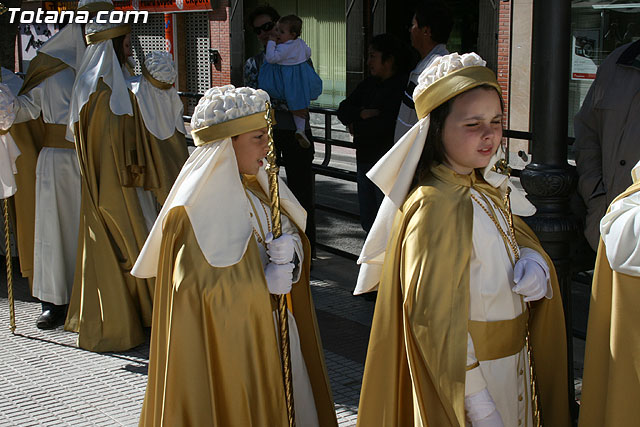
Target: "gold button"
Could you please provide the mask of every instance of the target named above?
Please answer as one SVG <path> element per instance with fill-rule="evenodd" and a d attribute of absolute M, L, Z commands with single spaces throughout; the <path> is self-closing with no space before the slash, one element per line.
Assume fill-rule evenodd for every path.
<path fill-rule="evenodd" d="M 525 370 L 521 369 L 520 368 L 519 375 L 523 375 L 524 371 Z"/>
<path fill-rule="evenodd" d="M 523 396 L 521 395 L 519 395 L 518 398 L 519 401 L 522 401 L 523 400 Z"/>
<path fill-rule="evenodd" d="M 520 420 L 518 420 L 518 425 L 521 425 L 522 423 L 522 421 Z"/>

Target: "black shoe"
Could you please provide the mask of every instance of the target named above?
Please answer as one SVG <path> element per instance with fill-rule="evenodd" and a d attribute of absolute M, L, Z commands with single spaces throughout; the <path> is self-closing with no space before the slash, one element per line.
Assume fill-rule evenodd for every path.
<path fill-rule="evenodd" d="M 46 309 L 41 314 L 38 318 L 36 324 L 37 328 L 44 330 L 48 330 L 56 328 L 64 324 L 65 320 L 64 312 L 61 312 L 56 310 Z"/>

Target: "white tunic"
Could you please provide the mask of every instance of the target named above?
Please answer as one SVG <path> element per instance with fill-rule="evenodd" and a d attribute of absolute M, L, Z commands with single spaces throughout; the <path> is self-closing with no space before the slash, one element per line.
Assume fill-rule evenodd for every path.
<path fill-rule="evenodd" d="M 68 304 L 73 284 L 79 225 L 81 184 L 77 157 L 74 149 L 44 147 L 39 153 L 36 170 L 36 200 L 33 289 L 33 296 L 43 301 L 59 305 Z M 68 121 L 70 99 L 75 76 L 73 69 L 69 67 L 46 79 L 26 94 L 18 97 L 19 109 L 16 116 L 16 123 L 38 118 L 41 114 L 45 123 L 66 125 Z"/>
<path fill-rule="evenodd" d="M 513 256 L 510 248 L 508 254 L 505 244 L 494 223 L 483 209 L 473 200 L 473 225 L 472 252 L 470 266 L 470 301 L 469 314 L 470 320 L 489 322 L 516 318 L 523 312 L 524 304 L 521 296 L 513 292 Z M 487 361 L 480 361 L 479 366 L 468 371 L 466 376 L 465 395 L 473 394 L 487 387 L 503 420 L 504 426 L 532 426 L 532 417 L 529 378 L 529 366 L 525 347 L 517 354 L 499 359 Z M 474 347 L 470 336 L 467 357 L 467 365 L 471 367 L 476 361 Z M 509 230 L 506 220 L 495 205 L 491 203 L 493 209 L 496 213 L 503 230 L 508 234 Z M 473 188 L 472 193 L 482 204 L 487 204 Z"/>
<path fill-rule="evenodd" d="M 312 389 L 305 363 L 302 355 L 296 321 L 291 312 L 289 312 L 289 329 L 293 384 L 295 417 L 297 426 L 312 427 L 318 427 L 317 413 Z M 264 237 L 268 232 L 271 221 L 266 215 L 270 210 L 268 205 L 262 203 L 258 197 L 251 192 L 247 191 L 251 204 L 256 209 L 250 208 L 250 214 L 254 230 L 260 235 L 260 239 L 264 242 Z M 301 264 L 304 259 L 304 254 L 301 241 L 296 229 L 286 216 L 282 215 L 281 220 L 283 234 L 288 233 L 295 237 L 295 252 Z M 269 258 L 265 247 L 256 239 L 264 269 L 267 265 Z M 293 271 L 293 283 L 298 282 L 300 275 L 300 267 Z M 274 319 L 276 332 L 278 327 L 275 312 Z"/>

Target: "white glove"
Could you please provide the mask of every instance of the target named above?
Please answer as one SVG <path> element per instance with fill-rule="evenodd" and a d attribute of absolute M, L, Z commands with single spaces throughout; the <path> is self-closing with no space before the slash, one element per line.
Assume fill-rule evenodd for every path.
<path fill-rule="evenodd" d="M 524 302 L 536 301 L 542 298 L 546 295 L 548 287 L 548 278 L 546 272 L 538 262 L 529 257 L 524 256 L 515 264 L 514 271 L 514 283 L 517 285 L 512 288 L 512 291 L 525 297 Z"/>
<path fill-rule="evenodd" d="M 6 84 L 0 83 L 0 130 L 4 131 L 10 128 L 14 121 L 16 117 L 15 97 Z"/>
<path fill-rule="evenodd" d="M 292 263 L 282 264 L 268 263 L 265 269 L 265 275 L 269 291 L 271 294 L 280 295 L 286 294 L 290 292 L 292 287 L 294 264 Z"/>
<path fill-rule="evenodd" d="M 473 427 L 504 427 L 501 417 L 487 388 L 485 388 L 480 391 L 465 397 L 465 409 L 470 422 Z"/>
<path fill-rule="evenodd" d="M 283 234 L 278 238 L 274 240 L 273 235 L 270 231 L 265 239 L 267 246 L 267 252 L 272 263 L 281 264 L 286 264 L 291 263 L 294 258 L 295 250 L 295 238 L 290 234 Z"/>

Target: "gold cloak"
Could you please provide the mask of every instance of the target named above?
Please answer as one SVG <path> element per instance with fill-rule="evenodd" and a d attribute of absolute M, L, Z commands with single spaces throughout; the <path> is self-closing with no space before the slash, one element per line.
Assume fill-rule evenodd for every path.
<path fill-rule="evenodd" d="M 78 346 L 93 351 L 117 351 L 129 349 L 144 342 L 143 327 L 150 326 L 152 313 L 153 279 L 141 279 L 131 276 L 130 271 L 146 239 L 148 233 L 135 186 L 140 186 L 150 190 L 160 190 L 160 180 L 141 116 L 114 115 L 109 108 L 111 89 L 100 79 L 95 91 L 81 110 L 79 120 L 75 125 L 75 143 L 80 165 L 82 195 L 78 251 L 74 284 L 65 329 L 79 333 Z M 134 94 L 128 92 L 132 105 L 136 106 Z"/>
<path fill-rule="evenodd" d="M 28 278 L 30 286 L 33 274 L 34 250 L 36 169 L 37 161 L 45 136 L 45 124 L 41 116 L 35 119 L 11 125 L 10 132 L 22 154 L 16 159 L 16 167 L 18 172 L 15 177 L 18 190 L 14 196 L 17 246 L 22 276 Z M 20 91 L 19 96 L 25 94 L 51 76 L 68 67 L 65 63 L 44 53 L 38 53 L 30 63 Z"/>
<path fill-rule="evenodd" d="M 594 274 L 588 322 L 581 404 L 579 422 L 580 427 L 626 426 L 635 425 L 640 418 L 640 330 L 637 326 L 640 322 L 640 278 L 613 271 L 607 258 L 605 245 L 600 238 Z M 615 202 L 640 190 L 640 183 L 635 183 L 613 201 Z"/>
<path fill-rule="evenodd" d="M 141 426 L 288 426 L 279 352 L 273 318 L 272 300 L 268 291 L 256 242 L 252 238 L 242 259 L 238 264 L 223 268 L 212 267 L 206 260 L 199 247 L 188 216 L 183 207 L 175 207 L 166 216 L 157 277 L 147 388 L 140 420 Z M 292 286 L 290 307 L 298 327 L 302 351 L 312 387 L 320 426 L 337 426 L 336 418 L 309 286 L 309 242 L 301 231 L 305 255 L 300 281 Z M 251 189 L 262 198 L 267 199 L 255 181 L 250 181 Z"/>
<path fill-rule="evenodd" d="M 359 407 L 358 425 L 363 427 L 382 426 L 465 426 L 464 400 L 466 367 L 469 295 L 469 264 L 471 259 L 473 210 L 469 193 L 472 186 L 490 197 L 499 206 L 503 204 L 498 190 L 486 183 L 479 174 L 467 176 L 459 175 L 442 165 L 432 167 L 432 173 L 408 197 L 395 219 L 382 274 L 369 344 Z M 561 298 L 553 264 L 541 247 L 533 232 L 518 217 L 513 218 L 519 245 L 533 248 L 544 256 L 551 270 L 553 296 L 551 300 L 543 299 L 532 304 L 530 327 L 543 421 L 548 426 L 570 426 L 566 361 L 566 339 Z"/>

